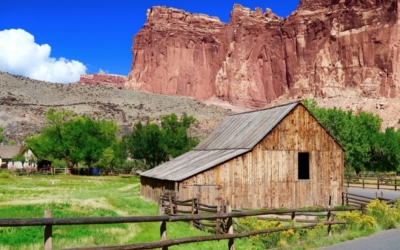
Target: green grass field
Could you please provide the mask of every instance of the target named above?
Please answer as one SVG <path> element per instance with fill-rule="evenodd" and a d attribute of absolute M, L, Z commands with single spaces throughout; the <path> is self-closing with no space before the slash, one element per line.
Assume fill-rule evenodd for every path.
<path fill-rule="evenodd" d="M 51 210 L 54 218 L 99 217 L 157 215 L 158 209 L 157 204 L 142 199 L 139 193 L 140 187 L 139 178 L 135 176 L 95 176 L 91 177 L 62 175 L 16 176 L 1 174 L 0 179 L 0 218 L 43 218 L 45 210 Z M 324 246 L 371 234 L 378 231 L 399 226 L 400 220 L 400 204 L 395 208 L 389 208 L 378 201 L 370 204 L 368 211 L 369 216 L 364 217 L 357 213 L 337 213 L 337 217 L 352 222 L 345 226 L 333 226 L 333 237 L 327 237 L 326 225 L 309 230 L 289 231 L 234 240 L 236 249 L 264 249 L 268 246 L 274 248 L 278 246 L 284 249 L 313 249 Z M 153 223 L 90 225 L 64 226 L 53 226 L 53 249 L 93 246 L 106 246 L 159 241 L 159 222 Z M 44 227 L 0 227 L 0 249 L 43 249 Z M 183 222 L 167 223 L 167 235 L 169 239 L 206 235 L 207 233 L 195 229 Z M 227 249 L 227 240 L 215 241 L 186 244 L 170 247 L 170 249 Z M 256 229 L 267 228 L 261 222 L 256 220 L 249 224 L 249 228 Z M 253 219 L 249 218 L 248 223 Z"/>
<path fill-rule="evenodd" d="M 46 176 L 11 176 L 7 178 L 0 178 L 0 218 L 43 218 L 45 210 L 51 210 L 54 218 L 126 216 L 157 215 L 158 211 L 157 204 L 149 202 L 141 198 L 139 193 L 140 187 L 139 178 L 134 176 L 127 178 L 120 176 L 96 176 L 92 177 L 59 175 L 55 176 L 48 175 Z M 89 246 L 104 246 L 155 241 L 159 240 L 159 223 L 138 223 L 136 224 L 82 225 L 76 226 L 53 226 L 53 249 Z M 0 229 L 0 249 L 43 249 L 43 227 L 6 227 Z M 190 227 L 188 223 L 167 223 L 167 232 L 168 238 L 180 238 L 208 234 Z M 212 242 L 196 243 L 172 247 L 170 249 L 227 249 L 227 241 Z M 246 240 L 234 241 L 238 249 L 252 249 L 251 243 Z"/>

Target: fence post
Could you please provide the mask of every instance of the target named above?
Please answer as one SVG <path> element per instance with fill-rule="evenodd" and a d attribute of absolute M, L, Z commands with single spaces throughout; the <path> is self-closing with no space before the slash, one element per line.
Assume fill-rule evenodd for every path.
<path fill-rule="evenodd" d="M 52 225 L 45 225 L 44 232 L 44 249 L 47 250 L 52 250 Z M 52 218 L 52 211 L 50 210 L 45 210 L 44 213 L 44 218 Z"/>
<path fill-rule="evenodd" d="M 332 236 L 332 232 L 331 228 L 332 230 L 332 225 L 329 225 L 328 228 L 329 232 L 328 230 L 328 236 Z M 330 221 L 334 221 L 335 213 L 332 212 L 330 217 Z"/>
<path fill-rule="evenodd" d="M 227 224 L 228 234 L 233 234 L 233 218 L 231 217 L 229 217 L 227 221 Z M 229 239 L 228 242 L 228 250 L 234 250 L 235 248 L 234 243 L 234 239 Z M 226 213 L 231 213 L 232 211 L 231 207 L 230 205 L 226 205 Z"/>
<path fill-rule="evenodd" d="M 195 205 L 194 198 L 192 198 L 191 210 L 191 214 L 194 215 L 195 207 L 194 208 Z M 192 219 L 190 222 L 191 227 L 192 225 L 193 227 L 194 222 Z"/>
<path fill-rule="evenodd" d="M 341 205 L 344 206 L 344 192 L 342 192 L 342 198 L 341 196 L 342 200 Z"/>
<path fill-rule="evenodd" d="M 166 221 L 162 221 L 161 223 L 160 221 L 160 234 L 161 240 L 167 240 L 167 234 Z M 160 206 L 159 207 L 159 215 L 163 215 L 165 214 L 165 210 L 164 207 Z M 162 250 L 167 250 L 168 248 L 169 247 L 166 246 L 162 247 Z"/>
<path fill-rule="evenodd" d="M 296 219 L 295 212 L 292 212 L 291 218 L 293 222 L 293 227 L 297 226 L 296 225 Z"/>
<path fill-rule="evenodd" d="M 172 198 L 172 194 L 170 192 L 169 195 L 169 202 L 170 210 L 170 214 L 174 214 L 174 210 Z"/>
<path fill-rule="evenodd" d="M 365 177 L 363 177 L 362 181 L 363 179 L 363 188 L 364 190 L 365 183 L 364 179 L 365 181 Z"/>
<path fill-rule="evenodd" d="M 377 179 L 377 188 L 379 191 L 379 176 Z"/>
<path fill-rule="evenodd" d="M 397 177 L 395 177 L 395 191 L 397 191 Z"/>
<path fill-rule="evenodd" d="M 366 205 L 364 204 L 361 205 L 362 214 L 365 215 L 366 215 Z"/>
<path fill-rule="evenodd" d="M 199 214 L 198 207 L 198 202 L 197 198 L 194 198 L 194 214 Z M 195 226 L 196 226 L 196 223 L 197 225 L 199 221 L 198 220 L 196 221 L 197 220 L 193 221 Z"/>
<path fill-rule="evenodd" d="M 328 221 L 333 221 L 333 213 L 329 210 L 327 214 L 327 221 L 330 222 Z M 328 236 L 330 237 L 332 233 L 331 232 L 331 224 L 329 224 L 328 227 Z M 329 208 L 330 210 L 331 206 L 330 204 L 328 208 Z"/>
<path fill-rule="evenodd" d="M 174 205 L 174 214 L 178 214 L 178 203 L 176 202 L 178 199 L 176 196 L 174 200 L 173 199 Z"/>
<path fill-rule="evenodd" d="M 220 220 L 218 217 L 216 220 L 216 235 L 219 235 L 220 233 Z M 220 213 L 220 206 L 218 201 L 217 206 L 217 214 Z"/>

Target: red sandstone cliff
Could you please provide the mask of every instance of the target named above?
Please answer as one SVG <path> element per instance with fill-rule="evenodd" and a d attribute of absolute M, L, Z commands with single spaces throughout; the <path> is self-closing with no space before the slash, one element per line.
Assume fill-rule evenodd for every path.
<path fill-rule="evenodd" d="M 119 87 L 125 87 L 125 81 L 126 83 L 128 79 L 126 76 L 110 74 L 100 73 L 97 73 L 93 74 L 84 74 L 80 76 L 80 80 L 76 83 L 81 84 L 89 85 L 100 84 L 104 84 L 111 85 Z"/>
<path fill-rule="evenodd" d="M 222 23 L 218 19 L 199 14 L 193 14 L 174 9 L 162 7 L 153 7 L 147 14 L 147 20 L 141 31 L 135 35 L 132 50 L 134 57 L 129 79 L 125 86 L 134 89 L 172 95 L 182 95 L 205 99 L 215 96 L 233 103 L 257 105 L 270 102 L 283 95 L 303 97 L 305 96 L 330 97 L 338 96 L 393 97 L 398 94 L 400 65 L 399 58 L 399 19 L 398 0 L 301 0 L 299 8 L 284 20 L 267 10 L 264 14 L 260 8 L 252 11 L 239 5 L 234 6 L 229 23 Z"/>

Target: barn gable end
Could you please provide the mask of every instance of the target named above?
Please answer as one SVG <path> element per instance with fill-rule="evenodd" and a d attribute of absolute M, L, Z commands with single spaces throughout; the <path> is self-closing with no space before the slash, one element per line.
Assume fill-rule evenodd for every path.
<path fill-rule="evenodd" d="M 245 148 L 232 154 L 229 159 L 224 158 L 211 167 L 203 168 L 196 168 L 200 171 L 192 171 L 190 175 L 184 179 L 166 180 L 158 179 L 152 176 L 144 176 L 143 180 L 150 179 L 158 185 L 150 185 L 142 182 L 141 195 L 146 198 L 158 201 L 160 189 L 174 189 L 178 192 L 181 199 L 199 198 L 202 203 L 215 204 L 222 201 L 229 202 L 234 209 L 251 208 L 275 208 L 279 207 L 294 208 L 309 206 L 327 205 L 330 195 L 334 204 L 339 204 L 343 183 L 343 149 L 318 122 L 302 104 L 296 103 L 282 106 L 286 112 L 273 112 L 269 119 L 260 117 L 263 111 L 250 113 L 258 122 L 262 121 L 269 124 L 259 124 L 249 121 L 243 124 L 249 116 L 245 117 L 238 114 L 235 118 L 239 124 L 225 122 L 205 139 L 192 153 L 204 154 L 204 151 L 214 152 L 214 157 L 218 158 L 219 151 L 222 152 L 224 148 L 231 146 L 237 150 L 239 146 L 246 145 L 251 148 Z M 240 133 L 240 124 L 251 128 L 244 137 L 233 133 L 225 126 L 230 126 Z M 182 163 L 189 155 L 190 151 L 187 156 L 177 158 L 166 164 L 159 166 L 156 172 L 163 171 L 163 165 L 172 166 L 178 162 Z M 184 167 L 176 166 L 182 172 L 186 167 L 189 172 L 190 164 Z M 241 144 L 237 138 L 242 138 L 246 141 Z M 207 164 L 207 156 L 202 160 L 203 164 Z M 301 169 L 305 167 L 299 176 L 299 163 Z M 249 140 L 249 134 L 253 134 L 253 140 Z M 265 131 L 251 131 L 251 129 L 257 129 Z M 232 138 L 225 137 L 230 133 Z M 268 110 L 263 114 L 268 116 Z M 171 185 L 171 181 L 176 184 Z"/>

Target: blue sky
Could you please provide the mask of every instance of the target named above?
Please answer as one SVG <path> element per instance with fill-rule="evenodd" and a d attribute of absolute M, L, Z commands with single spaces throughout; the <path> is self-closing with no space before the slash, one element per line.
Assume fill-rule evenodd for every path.
<path fill-rule="evenodd" d="M 95 1 L 79 0 L 71 0 L 67 1 L 61 0 L 0 0 L 0 33 L 5 30 L 16 29 L 25 30 L 26 34 L 21 30 L 12 34 L 3 32 L 3 44 L 0 40 L 0 57 L 7 52 L 11 57 L 25 48 L 31 48 L 25 57 L 36 59 L 26 63 L 23 73 L 32 72 L 31 65 L 43 60 L 45 66 L 58 62 L 58 66 L 48 69 L 34 69 L 50 76 L 51 78 L 52 71 L 57 72 L 63 67 L 77 67 L 75 73 L 95 73 L 101 70 L 107 73 L 125 75 L 129 73 L 132 58 L 131 49 L 133 36 L 139 31 L 145 22 L 147 9 L 157 5 L 178 8 L 194 13 L 202 13 L 219 17 L 221 21 L 228 22 L 234 2 L 250 8 L 261 7 L 264 11 L 267 7 L 280 16 L 287 17 L 298 5 L 300 0 L 284 0 L 280 1 L 264 0 L 235 0 L 211 1 L 207 0 L 197 1 L 150 0 L 137 1 L 119 0 L 110 1 L 102 0 Z M 0 70 L 18 74 L 19 71 L 0 59 Z M 29 40 L 29 34 L 34 37 L 34 47 L 32 40 L 19 44 L 11 41 L 7 42 L 10 37 L 22 37 Z M 28 53 L 38 53 L 42 53 L 36 58 Z M 66 71 L 56 74 L 61 75 L 73 74 Z M 47 43 L 49 47 L 43 45 Z"/>

